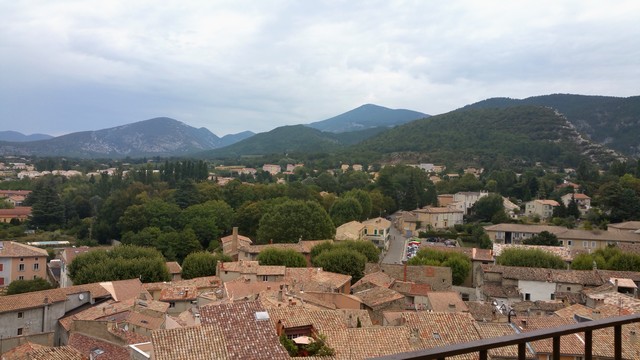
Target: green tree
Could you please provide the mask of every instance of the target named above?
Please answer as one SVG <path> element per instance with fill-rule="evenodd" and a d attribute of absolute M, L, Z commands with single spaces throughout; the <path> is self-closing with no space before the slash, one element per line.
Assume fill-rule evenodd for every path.
<path fill-rule="evenodd" d="M 182 271 L 181 275 L 183 279 L 190 279 L 200 277 L 212 276 L 216 275 L 216 269 L 218 261 L 228 262 L 226 261 L 233 261 L 229 256 L 221 253 L 212 253 L 202 251 L 198 252 L 194 252 L 188 255 L 184 260 L 182 264 Z"/>
<path fill-rule="evenodd" d="M 356 198 L 350 197 L 352 198 L 339 198 L 335 201 L 331 207 L 329 214 L 335 226 L 339 226 L 343 224 L 352 221 L 361 219 L 362 210 L 362 206 Z"/>
<path fill-rule="evenodd" d="M 529 245 L 535 245 L 556 246 L 561 246 L 561 245 L 556 235 L 551 233 L 547 231 L 543 231 L 538 234 L 533 236 L 530 238 L 524 240 L 522 244 Z"/>
<path fill-rule="evenodd" d="M 25 203 L 32 206 L 31 225 L 38 228 L 54 230 L 63 226 L 65 219 L 64 206 L 57 192 L 56 185 L 53 177 L 47 177 L 37 182 L 33 191 L 28 196 Z"/>
<path fill-rule="evenodd" d="M 271 240 L 280 243 L 289 243 L 296 242 L 301 239 L 308 240 L 332 239 L 335 234 L 335 228 L 329 216 L 321 205 L 316 202 L 310 201 L 306 202 L 294 200 L 290 200 L 274 207 L 272 211 L 263 215 L 259 223 L 259 227 L 257 233 L 258 241 L 262 243 L 267 243 Z"/>
<path fill-rule="evenodd" d="M 323 270 L 352 276 L 352 284 L 362 278 L 367 260 L 366 256 L 354 250 L 343 248 L 337 248 L 327 251 L 321 253 L 313 259 L 313 265 L 319 267 L 323 268 Z"/>
<path fill-rule="evenodd" d="M 512 266 L 545 268 L 562 269 L 566 269 L 566 264 L 561 257 L 544 251 L 539 249 L 519 249 L 511 248 L 509 249 L 505 249 L 496 260 L 498 265 Z"/>
<path fill-rule="evenodd" d="M 106 281 L 127 280 L 125 279 L 139 278 L 143 282 L 153 282 L 166 281 L 170 280 L 170 275 L 166 266 L 164 256 L 156 249 L 140 247 L 129 245 L 122 245 L 109 250 L 98 249 L 87 253 L 78 255 L 69 266 L 69 276 L 76 285 Z"/>
<path fill-rule="evenodd" d="M 583 253 L 575 256 L 571 264 L 571 269 L 576 270 L 592 270 L 594 266 L 594 260 L 598 269 L 606 269 L 606 262 L 602 256 L 598 256 L 594 254 L 589 254 Z"/>
<path fill-rule="evenodd" d="M 30 292 L 36 291 L 47 290 L 53 288 L 53 287 L 49 282 L 42 278 L 38 278 L 40 277 L 30 280 L 15 280 L 11 282 L 7 288 L 6 295 L 12 295 Z"/>
<path fill-rule="evenodd" d="M 479 221 L 491 221 L 492 217 L 496 215 L 499 211 L 500 212 L 504 213 L 504 201 L 501 195 L 497 194 L 490 194 L 477 200 L 471 209 L 471 213 L 473 214 L 473 219 Z"/>
<path fill-rule="evenodd" d="M 312 261 L 323 252 L 338 249 L 347 249 L 356 251 L 367 258 L 367 262 L 376 263 L 379 261 L 380 250 L 370 241 L 354 240 L 346 240 L 348 241 L 331 242 L 327 241 L 314 246 L 311 250 L 310 256 Z"/>
<path fill-rule="evenodd" d="M 257 259 L 261 265 L 274 265 L 290 267 L 306 267 L 307 263 L 305 258 L 302 254 L 291 249 L 281 249 L 273 247 L 269 247 L 259 253 Z"/>
<path fill-rule="evenodd" d="M 182 263 L 186 256 L 193 252 L 199 251 L 203 249 L 195 233 L 190 227 L 181 232 L 171 231 L 163 232 L 158 238 L 155 247 L 169 260 L 174 260 Z"/>
<path fill-rule="evenodd" d="M 443 251 L 429 248 L 423 248 L 417 252 L 415 256 L 408 261 L 408 265 L 426 265 L 447 267 L 451 268 L 452 274 L 452 283 L 455 285 L 462 285 L 467 277 L 468 277 L 471 269 L 471 260 L 466 256 L 459 253 Z"/>
<path fill-rule="evenodd" d="M 231 225 L 235 215 L 233 210 L 225 201 L 219 200 L 212 200 L 204 203 L 190 206 L 182 211 L 179 222 L 184 229 L 191 228 L 196 235 L 203 248 L 206 248 L 212 240 L 217 239 L 223 234 L 231 231 Z"/>
<path fill-rule="evenodd" d="M 346 199 L 352 198 L 357 200 L 361 207 L 361 212 L 360 216 L 358 220 L 362 221 L 367 219 L 372 216 L 371 211 L 372 213 L 372 201 L 371 197 L 368 192 L 358 189 L 354 189 L 345 193 L 343 196 Z"/>

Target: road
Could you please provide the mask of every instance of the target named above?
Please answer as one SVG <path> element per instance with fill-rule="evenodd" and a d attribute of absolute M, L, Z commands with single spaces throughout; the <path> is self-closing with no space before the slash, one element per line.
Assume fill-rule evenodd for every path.
<path fill-rule="evenodd" d="M 390 234 L 389 249 L 386 253 L 381 263 L 390 264 L 401 264 L 406 255 L 406 245 L 407 239 L 392 225 L 390 230 Z"/>

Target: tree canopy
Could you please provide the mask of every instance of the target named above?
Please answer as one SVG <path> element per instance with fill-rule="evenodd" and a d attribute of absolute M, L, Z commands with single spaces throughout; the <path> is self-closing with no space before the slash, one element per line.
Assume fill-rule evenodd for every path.
<path fill-rule="evenodd" d="M 46 280 L 38 277 L 38 278 L 30 280 L 15 280 L 11 282 L 7 288 L 6 295 L 12 295 L 30 292 L 36 291 L 47 290 L 54 287 Z"/>
<path fill-rule="evenodd" d="M 273 247 L 262 250 L 257 258 L 261 266 L 262 265 L 273 265 L 291 267 L 306 267 L 307 263 L 305 258 L 302 254 L 291 249 L 281 249 Z"/>
<path fill-rule="evenodd" d="M 452 283 L 455 285 L 462 285 L 467 277 L 469 276 L 471 268 L 471 260 L 466 256 L 456 252 L 444 251 L 428 248 L 423 248 L 418 251 L 415 256 L 408 261 L 408 265 L 426 265 L 447 267 L 451 268 L 452 274 Z"/>
<path fill-rule="evenodd" d="M 510 248 L 502 251 L 502 253 L 496 259 L 497 264 L 508 266 L 532 267 L 541 268 L 564 269 L 568 267 L 562 258 L 558 256 L 539 249 L 520 249 Z"/>
<path fill-rule="evenodd" d="M 218 261 L 228 262 L 226 261 L 233 261 L 229 256 L 221 253 L 213 253 L 201 251 L 202 252 L 195 252 L 188 255 L 184 260 L 182 264 L 182 271 L 181 275 L 183 279 L 190 279 L 200 277 L 212 276 L 216 275 L 216 269 Z"/>
<path fill-rule="evenodd" d="M 553 234 L 547 231 L 542 231 L 542 232 L 524 240 L 523 239 L 523 244 L 528 245 L 535 245 L 556 246 L 561 246 L 560 242 L 555 234 Z"/>
<path fill-rule="evenodd" d="M 299 241 L 300 239 L 313 240 L 332 239 L 335 234 L 335 227 L 326 211 L 317 202 L 312 201 L 289 200 L 274 207 L 271 212 L 264 214 L 260 220 L 257 235 L 259 243 L 267 243 L 272 240 L 277 243 L 291 243 Z"/>

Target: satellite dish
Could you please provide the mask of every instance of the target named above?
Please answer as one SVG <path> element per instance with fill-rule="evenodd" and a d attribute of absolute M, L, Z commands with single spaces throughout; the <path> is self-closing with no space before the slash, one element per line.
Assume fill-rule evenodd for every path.
<path fill-rule="evenodd" d="M 82 301 L 83 299 L 84 301 L 84 294 L 79 294 L 78 299 Z"/>

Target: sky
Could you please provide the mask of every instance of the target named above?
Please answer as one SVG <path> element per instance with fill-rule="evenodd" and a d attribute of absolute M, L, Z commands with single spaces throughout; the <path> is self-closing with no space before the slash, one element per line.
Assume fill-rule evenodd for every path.
<path fill-rule="evenodd" d="M 620 96 L 640 96 L 640 1 L 491 1 L 405 1 L 385 0 L 305 1 L 253 0 L 207 1 L 171 0 L 100 1 L 84 0 L 23 0 L 0 2 L 0 130 L 59 135 L 78 131 L 97 130 L 162 116 L 174 118 L 194 127 L 205 127 L 219 136 L 249 130 L 262 133 L 283 125 L 302 124 L 327 119 L 368 103 L 437 115 L 491 97 L 521 98 L 556 93 Z"/>

